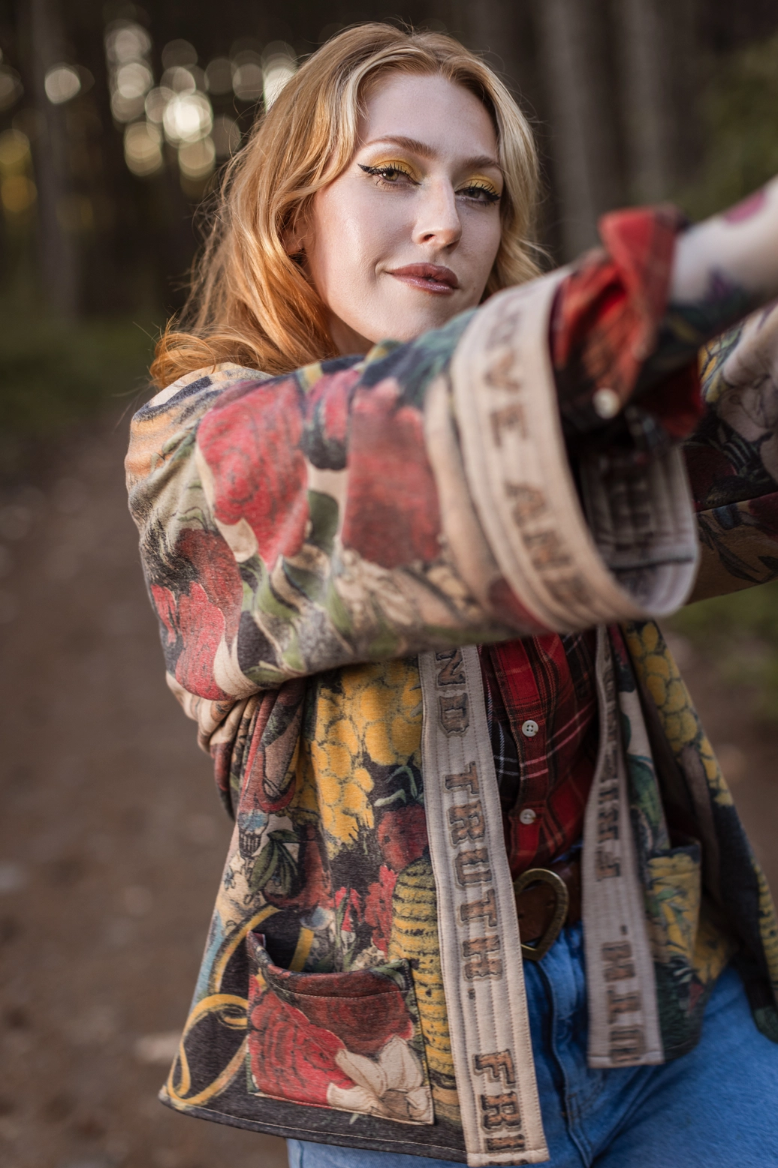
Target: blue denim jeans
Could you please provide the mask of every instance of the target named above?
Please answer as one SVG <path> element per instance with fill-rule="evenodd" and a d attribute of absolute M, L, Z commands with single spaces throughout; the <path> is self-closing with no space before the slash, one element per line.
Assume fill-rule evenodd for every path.
<path fill-rule="evenodd" d="M 701 1041 L 692 1053 L 662 1066 L 604 1070 L 590 1069 L 586 1061 L 586 998 L 581 925 L 565 929 L 541 963 L 524 963 L 537 1076 L 545 1131 L 550 1153 L 549 1168 L 682 1168 L 778 1168 L 778 1047 L 756 1030 L 739 975 L 731 966 L 718 979 L 707 1007 Z M 289 1168 L 456 1168 L 452 1162 L 289 1140 Z"/>

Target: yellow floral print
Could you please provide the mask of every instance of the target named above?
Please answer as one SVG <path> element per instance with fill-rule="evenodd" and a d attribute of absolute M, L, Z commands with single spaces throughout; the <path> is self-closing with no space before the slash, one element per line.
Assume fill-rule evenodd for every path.
<path fill-rule="evenodd" d="M 674 754 L 680 761 L 689 749 L 699 755 L 711 793 L 720 806 L 731 805 L 733 801 L 710 742 L 703 730 L 687 689 L 658 627 L 653 621 L 641 625 L 629 624 L 624 629 L 627 642 L 636 672 L 647 688 L 657 707 L 664 730 Z"/>
<path fill-rule="evenodd" d="M 648 862 L 650 877 L 648 901 L 651 916 L 650 920 L 655 960 L 665 963 L 680 955 L 687 962 L 691 962 L 697 932 L 701 892 L 700 868 L 698 862 L 688 852 L 677 852 L 651 858 Z"/>
<path fill-rule="evenodd" d="M 772 896 L 765 877 L 760 867 L 754 859 L 753 864 L 759 887 L 759 908 L 761 935 L 764 946 L 771 982 L 778 988 L 778 930 Z"/>
<path fill-rule="evenodd" d="M 736 942 L 713 923 L 706 911 L 706 902 L 703 901 L 700 913 L 699 925 L 696 938 L 692 963 L 693 971 L 700 982 L 707 986 L 717 979 L 730 960 L 737 948 Z"/>
<path fill-rule="evenodd" d="M 293 817 L 320 821 L 330 855 L 357 838 L 360 827 L 373 828 L 374 816 L 370 798 L 374 783 L 367 764 L 371 761 L 382 766 L 419 765 L 421 746 L 421 693 L 417 663 L 412 659 L 345 667 L 332 682 L 322 681 L 316 690 L 312 737 L 301 739 L 297 791 L 291 808 Z"/>

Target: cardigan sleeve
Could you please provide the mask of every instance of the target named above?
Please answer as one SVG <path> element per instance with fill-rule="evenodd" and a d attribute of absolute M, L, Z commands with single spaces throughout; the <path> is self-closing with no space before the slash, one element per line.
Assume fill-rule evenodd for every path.
<path fill-rule="evenodd" d="M 562 433 L 548 343 L 549 318 L 560 277 L 555 275 L 493 297 L 484 307 L 406 345 L 382 344 L 364 358 L 340 359 L 269 379 L 234 366 L 190 376 L 157 396 L 134 417 L 127 468 L 131 510 L 140 532 L 142 561 L 164 648 L 169 682 L 182 701 L 186 695 L 225 707 L 262 690 L 342 665 L 413 655 L 419 651 L 569 629 L 664 611 L 681 603 L 693 578 L 696 538 L 678 450 L 663 453 L 643 467 L 600 482 L 596 460 L 573 478 Z"/>
<path fill-rule="evenodd" d="M 704 411 L 700 424 L 684 448 L 697 515 L 702 555 L 692 601 L 743 589 L 778 578 L 778 304 L 771 304 L 702 349 L 701 364 Z"/>

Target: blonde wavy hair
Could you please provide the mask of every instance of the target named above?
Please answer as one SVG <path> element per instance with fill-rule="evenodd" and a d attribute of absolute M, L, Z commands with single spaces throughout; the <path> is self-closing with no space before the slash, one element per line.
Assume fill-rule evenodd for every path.
<path fill-rule="evenodd" d="M 485 63 L 450 37 L 436 33 L 407 31 L 382 23 L 367 23 L 345 30 L 328 41 L 303 64 L 266 113 L 256 121 L 246 144 L 227 164 L 212 210 L 205 246 L 194 266 L 189 296 L 180 320 L 171 320 L 157 345 L 150 376 L 162 388 L 186 373 L 227 360 L 276 375 L 337 354 L 327 327 L 326 308 L 298 260 L 287 254 L 282 237 L 306 211 L 315 194 L 345 170 L 356 148 L 360 111 L 371 86 L 389 72 L 439 76 L 464 87 L 481 100 L 494 121 L 505 182 L 501 208 L 503 228 L 500 246 L 485 294 L 534 278 L 538 271 L 532 237 L 538 186 L 537 157 L 531 129 L 505 85 Z"/>

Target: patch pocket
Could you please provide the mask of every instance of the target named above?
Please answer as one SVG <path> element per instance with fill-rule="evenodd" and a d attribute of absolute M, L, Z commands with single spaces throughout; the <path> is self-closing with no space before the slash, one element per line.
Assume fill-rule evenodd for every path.
<path fill-rule="evenodd" d="M 435 1118 L 415 995 L 408 961 L 396 960 L 374 968 L 341 973 L 297 973 L 274 966 L 259 935 L 250 933 L 246 939 L 250 968 L 248 1022 L 247 1069 L 249 1092 L 293 1102 L 377 1116 L 405 1123 L 432 1124 Z"/>

